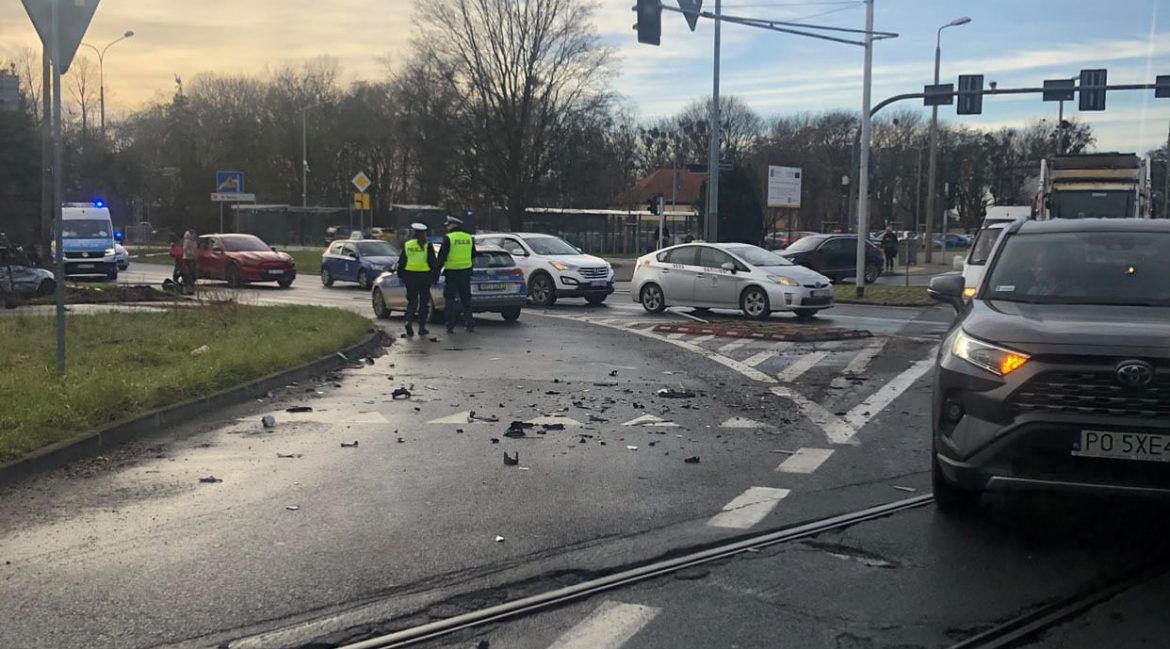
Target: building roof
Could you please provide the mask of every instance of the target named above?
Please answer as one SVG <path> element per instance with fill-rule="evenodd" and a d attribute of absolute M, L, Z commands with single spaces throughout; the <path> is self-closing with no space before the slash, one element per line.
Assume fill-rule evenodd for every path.
<path fill-rule="evenodd" d="M 618 199 L 618 203 L 624 205 L 643 205 L 659 194 L 663 195 L 669 205 L 673 195 L 672 191 L 672 181 L 675 171 L 668 169 L 659 169 L 651 173 L 640 180 L 630 189 L 622 193 Z M 695 204 L 699 202 L 701 189 L 706 179 L 706 174 L 694 173 L 680 168 L 677 172 L 679 179 L 676 200 L 677 204 Z"/>

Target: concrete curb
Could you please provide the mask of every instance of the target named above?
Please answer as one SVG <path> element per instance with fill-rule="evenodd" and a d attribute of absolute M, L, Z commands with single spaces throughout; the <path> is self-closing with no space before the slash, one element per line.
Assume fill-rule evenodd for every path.
<path fill-rule="evenodd" d="M 133 418 L 113 423 L 37 450 L 23 457 L 0 465 L 0 486 L 11 485 L 37 474 L 59 468 L 77 460 L 94 456 L 129 441 L 147 439 L 159 434 L 171 425 L 188 422 L 212 410 L 225 408 L 258 398 L 277 388 L 331 372 L 381 348 L 384 332 L 378 331 L 369 335 L 362 341 L 342 351 L 290 369 L 265 376 L 255 380 L 202 397 L 151 411 Z"/>

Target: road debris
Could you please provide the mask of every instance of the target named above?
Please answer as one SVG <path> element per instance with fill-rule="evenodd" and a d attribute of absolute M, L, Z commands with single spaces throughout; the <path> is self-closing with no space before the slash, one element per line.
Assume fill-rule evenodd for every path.
<path fill-rule="evenodd" d="M 276 424 L 275 418 L 271 415 L 267 415 L 262 418 L 262 424 L 264 428 L 274 428 Z"/>
<path fill-rule="evenodd" d="M 190 354 L 193 357 L 199 357 L 207 353 L 210 349 L 209 345 L 204 345 L 191 351 Z"/>
<path fill-rule="evenodd" d="M 481 639 L 476 643 L 475 649 L 490 649 L 490 641 L 486 639 Z M 498 537 L 501 538 L 503 537 Z"/>
<path fill-rule="evenodd" d="M 402 437 L 398 437 L 397 439 L 397 443 L 401 444 L 405 442 L 405 441 Z"/>
<path fill-rule="evenodd" d="M 287 507 L 286 505 L 286 510 L 291 511 L 297 511 L 301 508 L 297 505 L 288 505 Z"/>
<path fill-rule="evenodd" d="M 500 443 L 500 439 L 496 438 L 490 438 L 490 443 L 494 444 L 498 444 Z"/>
<path fill-rule="evenodd" d="M 303 457 L 303 454 L 296 453 L 292 454 L 286 454 L 278 452 L 277 451 L 276 456 L 279 459 L 299 459 Z"/>
<path fill-rule="evenodd" d="M 612 377 L 616 377 L 620 374 L 619 373 L 616 369 L 609 372 L 609 376 Z"/>
<path fill-rule="evenodd" d="M 514 453 L 514 456 L 510 456 L 506 450 L 504 453 L 504 466 L 519 466 L 519 455 L 518 451 Z"/>
<path fill-rule="evenodd" d="M 365 364 L 371 366 L 375 364 L 375 360 L 371 357 L 366 357 L 362 359 Z"/>
<path fill-rule="evenodd" d="M 286 409 L 286 412 L 292 414 L 305 413 L 309 413 L 313 412 L 313 408 L 306 406 L 294 406 Z"/>
<path fill-rule="evenodd" d="M 699 464 L 701 460 L 699 456 L 693 456 L 685 459 L 684 458 L 684 462 L 688 464 Z"/>
<path fill-rule="evenodd" d="M 533 428 L 535 425 L 521 421 L 513 421 L 504 435 L 505 437 L 516 438 L 526 437 L 526 429 Z"/>
<path fill-rule="evenodd" d="M 904 486 L 900 486 L 894 485 L 893 488 L 900 491 L 911 493 L 917 492 L 917 489 L 915 488 Z"/>
<path fill-rule="evenodd" d="M 496 543 L 503 543 L 505 540 L 503 536 L 497 535 L 494 539 Z"/>
<path fill-rule="evenodd" d="M 682 389 L 664 388 L 657 391 L 656 395 L 660 398 L 673 399 L 688 399 L 695 398 L 696 394 L 692 391 Z"/>
<path fill-rule="evenodd" d="M 639 447 L 635 445 L 627 445 L 626 448 L 631 451 L 637 451 Z"/>
<path fill-rule="evenodd" d="M 199 478 L 199 482 L 202 483 L 212 484 L 217 483 L 221 483 L 224 481 L 214 476 L 205 477 Z"/>
<path fill-rule="evenodd" d="M 427 340 L 432 343 L 438 343 L 440 342 L 438 338 L 436 337 L 432 337 Z"/>
<path fill-rule="evenodd" d="M 590 413 L 588 421 L 594 423 L 607 423 L 609 420 L 606 418 L 591 414 Z"/>
<path fill-rule="evenodd" d="M 565 424 L 561 423 L 547 423 L 540 426 L 545 431 L 561 431 L 565 430 Z"/>
<path fill-rule="evenodd" d="M 359 442 L 355 440 L 353 443 L 348 443 L 342 442 L 341 445 L 342 448 L 355 448 L 359 447 Z"/>
<path fill-rule="evenodd" d="M 412 394 L 410 390 L 404 387 L 401 387 L 394 390 L 392 394 L 392 399 L 397 400 L 401 400 L 410 399 Z"/>

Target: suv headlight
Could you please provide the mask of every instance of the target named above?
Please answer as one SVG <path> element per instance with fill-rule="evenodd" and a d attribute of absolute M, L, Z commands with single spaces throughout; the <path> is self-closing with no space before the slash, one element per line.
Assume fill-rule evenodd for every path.
<path fill-rule="evenodd" d="M 104 252 L 104 256 L 108 257 L 111 256 L 115 256 L 116 252 L 117 251 L 113 248 L 107 248 Z"/>
<path fill-rule="evenodd" d="M 951 350 L 953 355 L 981 368 L 1000 376 L 1005 376 L 1015 371 L 1027 363 L 1031 356 L 972 338 L 960 329 L 955 338 Z"/>
<path fill-rule="evenodd" d="M 573 271 L 578 270 L 576 266 L 559 262 L 549 262 L 552 267 L 561 272 L 569 271 Z"/>
<path fill-rule="evenodd" d="M 799 282 L 793 279 L 787 277 L 781 276 L 776 276 L 772 275 L 768 278 L 776 283 L 783 286 L 794 287 L 800 286 Z"/>

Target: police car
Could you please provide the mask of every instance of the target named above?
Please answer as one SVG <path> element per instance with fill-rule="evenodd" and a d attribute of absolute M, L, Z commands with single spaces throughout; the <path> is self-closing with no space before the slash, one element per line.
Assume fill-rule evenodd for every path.
<path fill-rule="evenodd" d="M 500 313 L 505 321 L 514 322 L 519 318 L 527 298 L 527 287 L 523 272 L 510 254 L 501 248 L 478 244 L 473 261 L 471 310 L 475 313 L 493 312 Z M 404 313 L 407 305 L 406 288 L 395 272 L 386 272 L 376 279 L 372 294 L 372 305 L 375 316 L 381 319 L 388 318 L 394 312 Z M 431 288 L 432 314 L 437 322 L 446 306 L 444 298 L 445 278 L 441 276 Z"/>

